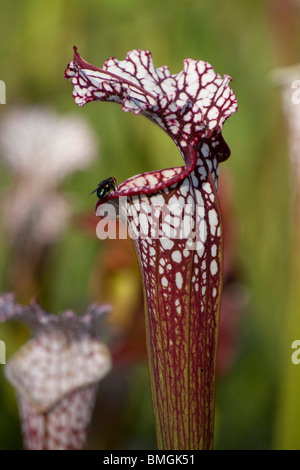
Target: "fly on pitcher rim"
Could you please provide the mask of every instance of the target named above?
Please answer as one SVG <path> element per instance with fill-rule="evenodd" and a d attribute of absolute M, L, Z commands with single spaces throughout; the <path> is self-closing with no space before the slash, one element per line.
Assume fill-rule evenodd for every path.
<path fill-rule="evenodd" d="M 112 177 L 110 177 L 100 182 L 95 190 L 92 191 L 89 195 L 90 195 L 96 192 L 99 200 L 104 198 L 108 193 L 116 189 L 116 178 Z"/>

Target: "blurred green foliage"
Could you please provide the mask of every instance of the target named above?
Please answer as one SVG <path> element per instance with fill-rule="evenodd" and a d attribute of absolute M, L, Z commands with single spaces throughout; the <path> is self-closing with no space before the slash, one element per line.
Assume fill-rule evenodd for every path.
<path fill-rule="evenodd" d="M 63 81 L 63 71 L 72 57 L 74 44 L 84 59 L 99 66 L 111 55 L 123 60 L 128 50 L 138 48 L 151 50 L 156 67 L 166 63 L 174 74 L 181 70 L 183 58 L 190 57 L 210 62 L 218 73 L 230 75 L 233 79 L 232 86 L 238 99 L 239 111 L 225 124 L 224 136 L 233 154 L 223 166 L 232 174 L 238 223 L 238 268 L 249 296 L 246 314 L 242 316 L 237 358 L 225 377 L 219 378 L 217 386 L 216 421 L 216 449 L 267 449 L 275 446 L 274 437 L 278 403 L 278 391 L 283 371 L 289 361 L 290 345 L 281 343 L 289 289 L 289 242 L 290 190 L 287 146 L 280 106 L 279 92 L 270 80 L 270 71 L 278 65 L 271 32 L 267 2 L 256 0 L 229 0 L 222 2 L 215 0 L 60 0 L 45 3 L 37 0 L 1 0 L 0 5 L 0 79 L 5 81 L 7 89 L 6 105 L 0 106 L 0 119 L 12 105 L 43 103 L 51 105 L 59 112 L 85 115 L 98 136 L 101 148 L 100 156 L 88 169 L 74 174 L 64 181 L 61 189 L 68 197 L 74 213 L 88 212 L 92 217 L 94 201 L 86 195 L 104 178 L 113 175 L 119 182 L 136 173 L 182 164 L 180 156 L 171 140 L 160 130 L 143 118 L 123 113 L 120 107 L 105 103 L 92 103 L 79 110 L 72 99 L 70 82 Z M 94 418 L 90 448 L 103 448 L 107 445 L 126 448 L 154 448 L 155 440 L 146 366 L 144 362 L 120 375 L 115 371 L 103 381 Z M 54 312 L 70 309 L 82 314 L 87 304 L 93 300 L 90 288 L 90 275 L 102 246 L 99 240 L 70 224 L 55 248 L 40 301 L 45 308 Z M 5 380 L 0 365 L 0 403 L 1 409 L 0 432 L 0 449 L 22 448 L 15 392 Z M 115 442 L 106 437 L 113 431 L 101 427 L 102 395 L 106 399 L 116 394 L 121 380 L 125 391 L 118 418 Z M 27 331 L 18 324 L 0 325 L 0 338 L 7 343 L 7 358 L 18 349 L 27 337 Z M 0 239 L 0 291 L 10 288 L 7 276 L 8 254 L 7 241 L 1 232 Z M 12 183 L 12 178 L 1 165 L 0 180 L 2 194 Z M 300 374 L 300 366 L 294 366 L 294 374 Z"/>

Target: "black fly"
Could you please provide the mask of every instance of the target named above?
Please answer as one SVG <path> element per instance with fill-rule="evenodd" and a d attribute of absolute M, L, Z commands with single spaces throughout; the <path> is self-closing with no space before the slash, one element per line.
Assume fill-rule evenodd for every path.
<path fill-rule="evenodd" d="M 113 177 L 109 177 L 111 178 L 106 179 L 99 183 L 96 189 L 90 193 L 90 195 L 96 192 L 99 200 L 104 198 L 109 192 L 116 189 L 116 179 Z"/>

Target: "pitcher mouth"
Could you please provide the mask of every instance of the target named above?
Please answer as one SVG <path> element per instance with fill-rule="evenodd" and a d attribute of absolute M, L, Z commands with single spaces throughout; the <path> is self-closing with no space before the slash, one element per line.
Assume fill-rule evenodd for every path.
<path fill-rule="evenodd" d="M 165 65 L 155 69 L 150 51 L 136 50 L 130 51 L 122 62 L 112 57 L 99 68 L 85 61 L 74 46 L 74 57 L 65 71 L 65 78 L 71 79 L 73 86 L 73 96 L 77 106 L 82 106 L 91 101 L 109 101 L 121 104 L 125 112 L 131 111 L 135 114 L 142 114 L 161 127 L 172 139 L 177 146 L 185 162 L 185 166 L 159 170 L 134 176 L 119 184 L 117 188 L 97 201 L 96 209 L 103 203 L 124 196 L 132 196 L 141 194 L 150 195 L 182 181 L 195 169 L 202 145 L 202 157 L 207 157 L 210 152 L 215 154 L 217 162 L 224 161 L 231 154 L 221 134 L 223 122 L 237 110 L 236 99 L 229 85 L 231 79 L 229 75 L 222 77 L 216 73 L 211 65 L 202 60 L 185 59 L 183 71 L 173 75 Z"/>

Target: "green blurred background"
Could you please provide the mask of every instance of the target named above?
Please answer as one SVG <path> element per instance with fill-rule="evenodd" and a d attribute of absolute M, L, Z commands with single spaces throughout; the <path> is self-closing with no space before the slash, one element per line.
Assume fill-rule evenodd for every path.
<path fill-rule="evenodd" d="M 291 342 L 300 337 L 298 316 L 300 304 L 291 305 L 291 267 L 295 254 L 292 248 L 291 190 L 286 129 L 281 110 L 279 88 L 271 81 L 271 72 L 275 67 L 291 65 L 299 60 L 300 39 L 294 31 L 299 31 L 299 3 L 291 1 L 229 0 L 223 2 L 216 0 L 55 0 L 46 3 L 36 0 L 0 1 L 0 78 L 7 84 L 6 105 L 0 105 L 0 121 L 14 105 L 48 104 L 58 113 L 84 116 L 94 131 L 100 146 L 99 156 L 88 168 L 73 173 L 62 182 L 59 189 L 68 199 L 73 216 L 48 255 L 39 289 L 40 301 L 44 308 L 54 313 L 70 309 L 81 315 L 91 301 L 112 301 L 114 320 L 103 327 L 103 337 L 110 344 L 117 338 L 134 335 L 134 309 L 141 317 L 139 279 L 135 260 L 119 267 L 119 255 L 128 249 L 97 240 L 93 207 L 96 200 L 86 195 L 104 178 L 115 176 L 119 182 L 137 173 L 182 164 L 180 156 L 171 140 L 159 129 L 141 117 L 123 113 L 121 107 L 107 103 L 91 103 L 80 110 L 73 101 L 71 83 L 63 80 L 63 72 L 73 55 L 73 44 L 87 61 L 99 66 L 111 55 L 123 60 L 128 50 L 138 48 L 151 50 L 155 66 L 168 65 L 172 73 L 180 72 L 185 57 L 207 60 L 219 74 L 228 74 L 233 78 L 232 87 L 238 99 L 239 110 L 225 125 L 223 134 L 233 153 L 220 172 L 229 181 L 231 226 L 235 236 L 232 275 L 234 283 L 242 286 L 244 301 L 236 314 L 233 331 L 228 331 L 232 358 L 219 375 L 217 383 L 215 449 L 245 449 L 300 448 L 300 403 L 297 399 L 300 385 L 300 367 L 291 363 Z M 145 357 L 142 344 L 122 360 L 122 347 L 116 355 L 114 370 L 101 383 L 89 440 L 86 446 L 91 449 L 155 449 L 155 438 Z M 14 390 L 3 377 L 4 366 L 0 364 L 0 449 L 22 449 L 19 418 Z M 10 273 L 11 247 L 4 232 L 0 232 L 0 291 L 17 290 L 19 302 L 27 302 L 34 293 L 15 286 Z M 27 330 L 18 324 L 0 325 L 0 339 L 5 341 L 8 359 L 28 338 Z M 0 199 L 17 182 L 0 161 Z M 136 295 L 136 300 L 125 296 L 123 289 Z M 122 328 L 117 326 L 120 316 Z"/>

